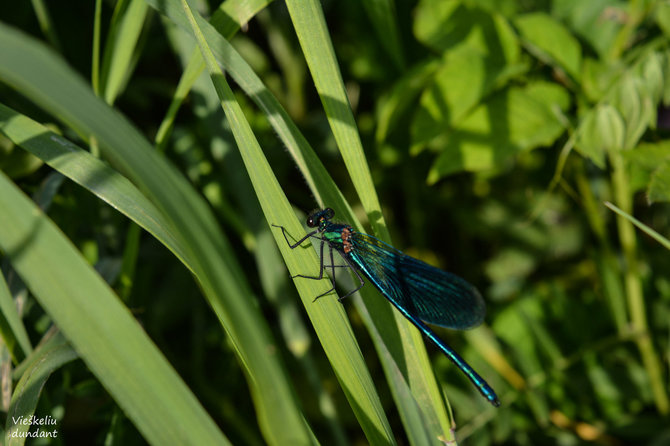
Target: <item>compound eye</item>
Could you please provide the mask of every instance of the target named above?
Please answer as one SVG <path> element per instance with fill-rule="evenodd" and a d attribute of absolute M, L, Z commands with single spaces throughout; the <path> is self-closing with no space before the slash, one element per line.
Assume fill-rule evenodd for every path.
<path fill-rule="evenodd" d="M 306 222 L 307 226 L 310 227 L 316 227 L 316 222 L 315 224 L 314 218 L 313 216 L 309 216 Z"/>
<path fill-rule="evenodd" d="M 324 219 L 329 220 L 333 218 L 335 214 L 332 208 L 325 208 L 323 212 L 323 218 L 326 218 Z"/>

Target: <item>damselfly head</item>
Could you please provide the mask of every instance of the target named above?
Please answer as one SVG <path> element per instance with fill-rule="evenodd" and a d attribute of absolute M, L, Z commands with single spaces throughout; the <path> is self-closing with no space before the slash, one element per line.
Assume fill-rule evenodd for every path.
<path fill-rule="evenodd" d="M 312 212 L 309 216 L 306 222 L 307 226 L 313 228 L 318 227 L 323 222 L 332 219 L 334 215 L 334 211 L 330 208 L 325 208 L 325 209 Z"/>

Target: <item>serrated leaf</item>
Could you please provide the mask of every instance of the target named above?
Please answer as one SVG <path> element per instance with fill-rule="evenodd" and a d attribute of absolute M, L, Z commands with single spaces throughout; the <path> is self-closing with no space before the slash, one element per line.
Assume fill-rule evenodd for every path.
<path fill-rule="evenodd" d="M 667 162 L 661 166 L 652 174 L 648 190 L 648 199 L 650 203 L 662 201 L 670 201 L 670 162 Z"/>
<path fill-rule="evenodd" d="M 446 60 L 435 74 L 434 81 L 421 95 L 418 109 L 413 120 L 411 130 L 413 147 L 421 146 L 444 132 L 471 110 L 491 89 L 486 80 L 490 72 L 483 57 L 464 46 L 460 49 L 450 52 Z M 411 151 L 416 154 L 417 149 Z"/>
<path fill-rule="evenodd" d="M 624 21 L 621 17 L 625 15 L 622 2 L 618 0 L 592 0 L 588 1 L 578 0 L 563 0 L 556 2 L 552 2 L 552 8 L 551 15 L 563 19 L 578 36 L 592 46 L 601 58 L 605 59 Z"/>
<path fill-rule="evenodd" d="M 532 84 L 525 88 L 511 88 L 495 95 L 489 100 L 475 109 L 471 114 L 456 126 L 453 132 L 431 142 L 431 148 L 442 151 L 429 171 L 428 182 L 432 184 L 444 176 L 460 171 L 477 171 L 491 169 L 505 162 L 517 152 L 551 144 L 564 130 L 551 108 L 553 105 L 568 104 L 570 99 L 561 87 L 551 88 L 544 84 Z M 544 90 L 555 96 L 557 103 L 547 102 L 535 96 Z"/>
<path fill-rule="evenodd" d="M 514 23 L 520 31 L 522 36 L 531 47 L 531 51 L 546 62 L 556 64 L 568 73 L 574 80 L 579 80 L 581 71 L 581 47 L 578 41 L 565 26 L 546 13 L 538 12 L 523 15 L 517 18 Z"/>
<path fill-rule="evenodd" d="M 509 80 L 527 68 L 524 64 L 518 64 L 502 66 L 490 65 L 486 58 L 472 51 L 464 46 L 450 52 L 439 70 L 435 75 L 433 83 L 422 93 L 419 103 L 419 107 L 412 121 L 411 127 L 412 143 L 411 154 L 416 155 L 435 138 L 447 133 L 465 117 L 487 96 L 497 89 L 505 85 Z"/>
<path fill-rule="evenodd" d="M 567 110 L 571 104 L 571 97 L 567 90 L 563 87 L 555 83 L 546 82 L 542 81 L 538 81 L 527 85 L 525 88 L 525 92 L 530 97 L 542 103 L 550 109 L 554 107 L 562 111 Z"/>
<path fill-rule="evenodd" d="M 622 148 L 627 149 L 634 148 L 646 130 L 652 122 L 652 119 L 655 115 L 655 110 L 649 93 L 643 81 L 640 77 L 627 73 L 622 78 L 614 92 L 612 98 L 612 103 L 617 109 L 623 119 L 625 132 L 624 142 Z"/>
<path fill-rule="evenodd" d="M 617 65 L 608 63 L 604 61 L 587 57 L 583 61 L 582 65 L 581 84 L 583 90 L 589 100 L 593 103 L 598 102 L 607 92 L 624 66 L 620 63 Z"/>
<path fill-rule="evenodd" d="M 633 150 L 624 152 L 625 159 L 638 166 L 650 171 L 654 170 L 667 161 L 670 161 L 670 140 L 666 139 L 655 143 L 643 143 L 639 145 Z"/>
<path fill-rule="evenodd" d="M 515 33 L 504 17 L 465 3 L 454 1 L 432 0 L 422 0 L 416 9 L 416 17 L 414 21 L 414 33 L 419 41 L 441 53 L 459 46 L 465 46 L 487 58 L 490 65 L 502 65 L 518 61 L 520 54 L 520 46 Z"/>
<path fill-rule="evenodd" d="M 642 62 L 639 65 L 637 70 L 641 79 L 645 89 L 651 97 L 652 102 L 655 104 L 661 100 L 666 81 L 663 69 L 664 57 L 659 53 L 655 51 L 648 54 Z"/>
<path fill-rule="evenodd" d="M 630 169 L 630 184 L 631 190 L 636 191 L 643 189 L 648 192 L 649 185 L 653 172 L 661 166 L 670 161 L 670 140 L 664 140 L 654 143 L 641 143 L 632 150 L 625 151 L 622 153 Z"/>
<path fill-rule="evenodd" d="M 460 12 L 461 6 L 460 2 L 452 1 L 430 0 L 421 0 L 415 10 L 415 17 L 413 27 L 415 36 L 419 41 L 437 51 L 442 51 L 452 45 L 454 41 L 460 40 L 466 31 L 468 23 L 464 21 L 463 12 Z M 458 28 L 445 26 L 456 14 L 457 18 L 453 22 L 461 22 L 465 26 Z M 461 13 L 461 17 L 457 16 Z"/>
<path fill-rule="evenodd" d="M 617 110 L 610 105 L 605 104 L 601 104 L 592 109 L 583 117 L 577 130 L 577 139 L 575 143 L 575 147 L 577 151 L 601 168 L 605 168 L 605 154 L 607 150 L 617 151 L 623 149 L 624 137 L 624 124 L 622 119 Z"/>

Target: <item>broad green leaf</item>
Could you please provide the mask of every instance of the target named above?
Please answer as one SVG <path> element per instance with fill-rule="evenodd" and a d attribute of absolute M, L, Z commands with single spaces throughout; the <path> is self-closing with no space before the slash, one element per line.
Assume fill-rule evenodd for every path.
<path fill-rule="evenodd" d="M 656 51 L 652 51 L 638 64 L 637 68 L 638 74 L 641 79 L 646 91 L 650 96 L 653 104 L 658 104 L 662 98 L 664 89 L 666 84 L 666 74 L 664 71 L 665 58 L 662 54 Z M 656 124 L 653 121 L 651 125 Z"/>
<path fill-rule="evenodd" d="M 426 42 L 439 47 L 444 53 L 442 65 L 435 75 L 433 83 L 422 93 L 418 110 L 412 121 L 411 130 L 412 139 L 411 154 L 417 154 L 434 139 L 442 136 L 472 111 L 490 93 L 504 86 L 509 79 L 526 70 L 525 64 L 519 62 L 520 56 L 520 44 L 508 22 L 499 15 L 492 15 L 475 8 L 469 8 L 464 5 L 453 11 L 444 6 L 433 5 L 430 0 L 419 6 L 415 26 L 415 33 L 427 33 Z M 459 2 L 440 2 L 444 4 L 459 4 Z M 434 27 L 436 34 L 429 34 Z M 432 22 L 440 22 L 439 26 Z M 438 9 L 433 11 L 432 6 Z"/>
<path fill-rule="evenodd" d="M 666 2 L 657 2 L 654 13 L 654 18 L 656 22 L 659 26 L 666 37 L 670 37 L 670 5 Z"/>
<path fill-rule="evenodd" d="M 429 171 L 428 180 L 431 184 L 452 173 L 464 170 L 473 171 L 492 169 L 507 161 L 517 152 L 551 144 L 564 130 L 551 106 L 564 107 L 568 102 L 565 91 L 561 87 L 546 85 L 531 85 L 525 88 L 514 87 L 493 96 L 486 102 L 478 107 L 466 118 L 456 126 L 453 132 L 431 142 L 431 148 L 442 151 Z M 549 98 L 556 97 L 556 103 L 548 103 L 536 97 L 545 92 Z"/>
<path fill-rule="evenodd" d="M 412 154 L 418 153 L 422 147 L 457 123 L 478 104 L 481 99 L 492 90 L 494 86 L 484 57 L 463 46 L 456 50 L 448 52 L 448 57 L 434 75 L 432 84 L 422 93 L 417 111 L 413 119 L 411 128 L 412 140 Z"/>
<path fill-rule="evenodd" d="M 468 33 L 464 30 L 475 20 L 466 21 L 465 11 L 460 12 L 463 8 L 461 2 L 457 1 L 423 0 L 416 7 L 413 27 L 415 37 L 424 44 L 439 52 L 453 45 L 464 37 Z M 463 22 L 463 28 L 452 27 L 451 29 L 444 24 L 459 13 L 462 14 L 462 18 L 453 19 L 454 23 Z"/>
<path fill-rule="evenodd" d="M 521 15 L 515 19 L 514 23 L 529 46 L 529 50 L 542 60 L 548 63 L 555 64 L 564 70 L 574 79 L 579 81 L 581 70 L 581 48 L 579 42 L 562 24 L 546 13 L 538 12 Z"/>
<path fill-rule="evenodd" d="M 593 103 L 600 101 L 605 95 L 621 73 L 625 66 L 622 64 L 610 64 L 600 60 L 594 59 L 589 57 L 585 57 L 582 64 L 581 87 L 589 100 Z"/>
<path fill-rule="evenodd" d="M 422 93 L 418 109 L 412 121 L 411 128 L 412 141 L 411 154 L 418 154 L 426 145 L 430 146 L 432 141 L 441 137 L 452 129 L 459 126 L 462 120 L 472 112 L 473 108 L 479 105 L 484 98 L 497 89 L 501 88 L 513 77 L 528 68 L 523 64 L 517 64 L 500 67 L 488 65 L 486 57 L 474 53 L 464 45 L 448 53 L 441 67 L 435 74 L 433 83 Z"/>
<path fill-rule="evenodd" d="M 551 16 L 562 20 L 578 36 L 592 46 L 602 59 L 606 59 L 620 29 L 625 21 L 626 13 L 626 4 L 619 0 L 592 0 L 588 1 L 578 0 L 562 0 L 551 3 Z"/>
<path fill-rule="evenodd" d="M 569 109 L 572 103 L 572 99 L 565 88 L 555 83 L 541 81 L 537 81 L 528 84 L 525 88 L 525 93 L 537 101 L 541 102 L 550 110 L 555 110 L 558 112 L 563 112 Z"/>
<path fill-rule="evenodd" d="M 655 170 L 651 177 L 651 180 L 649 184 L 648 194 L 648 199 L 650 203 L 662 201 L 670 201 L 670 161 L 666 161 L 665 163 Z"/>
<path fill-rule="evenodd" d="M 486 57 L 490 66 L 499 66 L 517 61 L 520 55 L 520 47 L 515 33 L 505 18 L 498 14 L 493 14 L 478 7 L 469 2 L 433 0 L 422 0 L 417 7 L 413 27 L 414 33 L 418 40 L 439 53 L 447 52 L 454 49 L 458 46 L 467 46 L 472 51 Z"/>
<path fill-rule="evenodd" d="M 666 140 L 650 143 L 642 143 L 632 150 L 623 152 L 624 159 L 628 162 L 631 170 L 631 186 L 632 190 L 646 189 L 649 198 L 649 189 L 654 173 L 670 163 L 670 140 Z M 662 182 L 657 185 L 662 185 Z"/>
<path fill-rule="evenodd" d="M 632 164 L 651 172 L 666 162 L 670 161 L 670 140 L 666 139 L 656 142 L 647 142 L 639 144 L 634 150 L 623 152 L 624 158 Z"/>
<path fill-rule="evenodd" d="M 626 149 L 630 149 L 636 146 L 643 134 L 652 123 L 655 116 L 655 103 L 652 102 L 651 96 L 643 79 L 630 73 L 626 73 L 622 78 L 612 93 L 612 103 L 619 113 L 623 120 L 625 133 L 624 140 L 621 148 Z"/>

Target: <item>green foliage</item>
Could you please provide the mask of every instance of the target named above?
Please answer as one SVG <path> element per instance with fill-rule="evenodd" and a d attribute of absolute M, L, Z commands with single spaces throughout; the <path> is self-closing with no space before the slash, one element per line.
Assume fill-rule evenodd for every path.
<path fill-rule="evenodd" d="M 192 4 L 186 0 L 99 0 L 79 9 L 36 1 L 7 5 L 0 23 L 0 364 L 3 380 L 4 440 L 23 445 L 21 434 L 40 429 L 15 423 L 12 417 L 54 417 L 61 435 L 51 444 L 85 440 L 113 444 L 226 444 L 431 444 L 464 440 L 478 444 L 662 444 L 668 437 L 668 373 L 670 202 L 670 7 L 664 0 L 622 1 L 365 0 L 361 2 L 237 0 Z M 489 309 L 485 325 L 464 334 L 439 332 L 497 390 L 503 405 L 493 409 L 445 357 L 424 345 L 418 332 L 369 285 L 341 305 L 332 294 L 312 302 L 331 282 L 288 279 L 317 271 L 319 258 L 313 249 L 290 250 L 273 224 L 282 224 L 297 241 L 305 232 L 291 205 L 303 211 L 330 205 L 339 218 L 416 256 L 465 277 L 482 291 Z M 338 276 L 339 290 L 350 289 L 348 278 Z"/>

